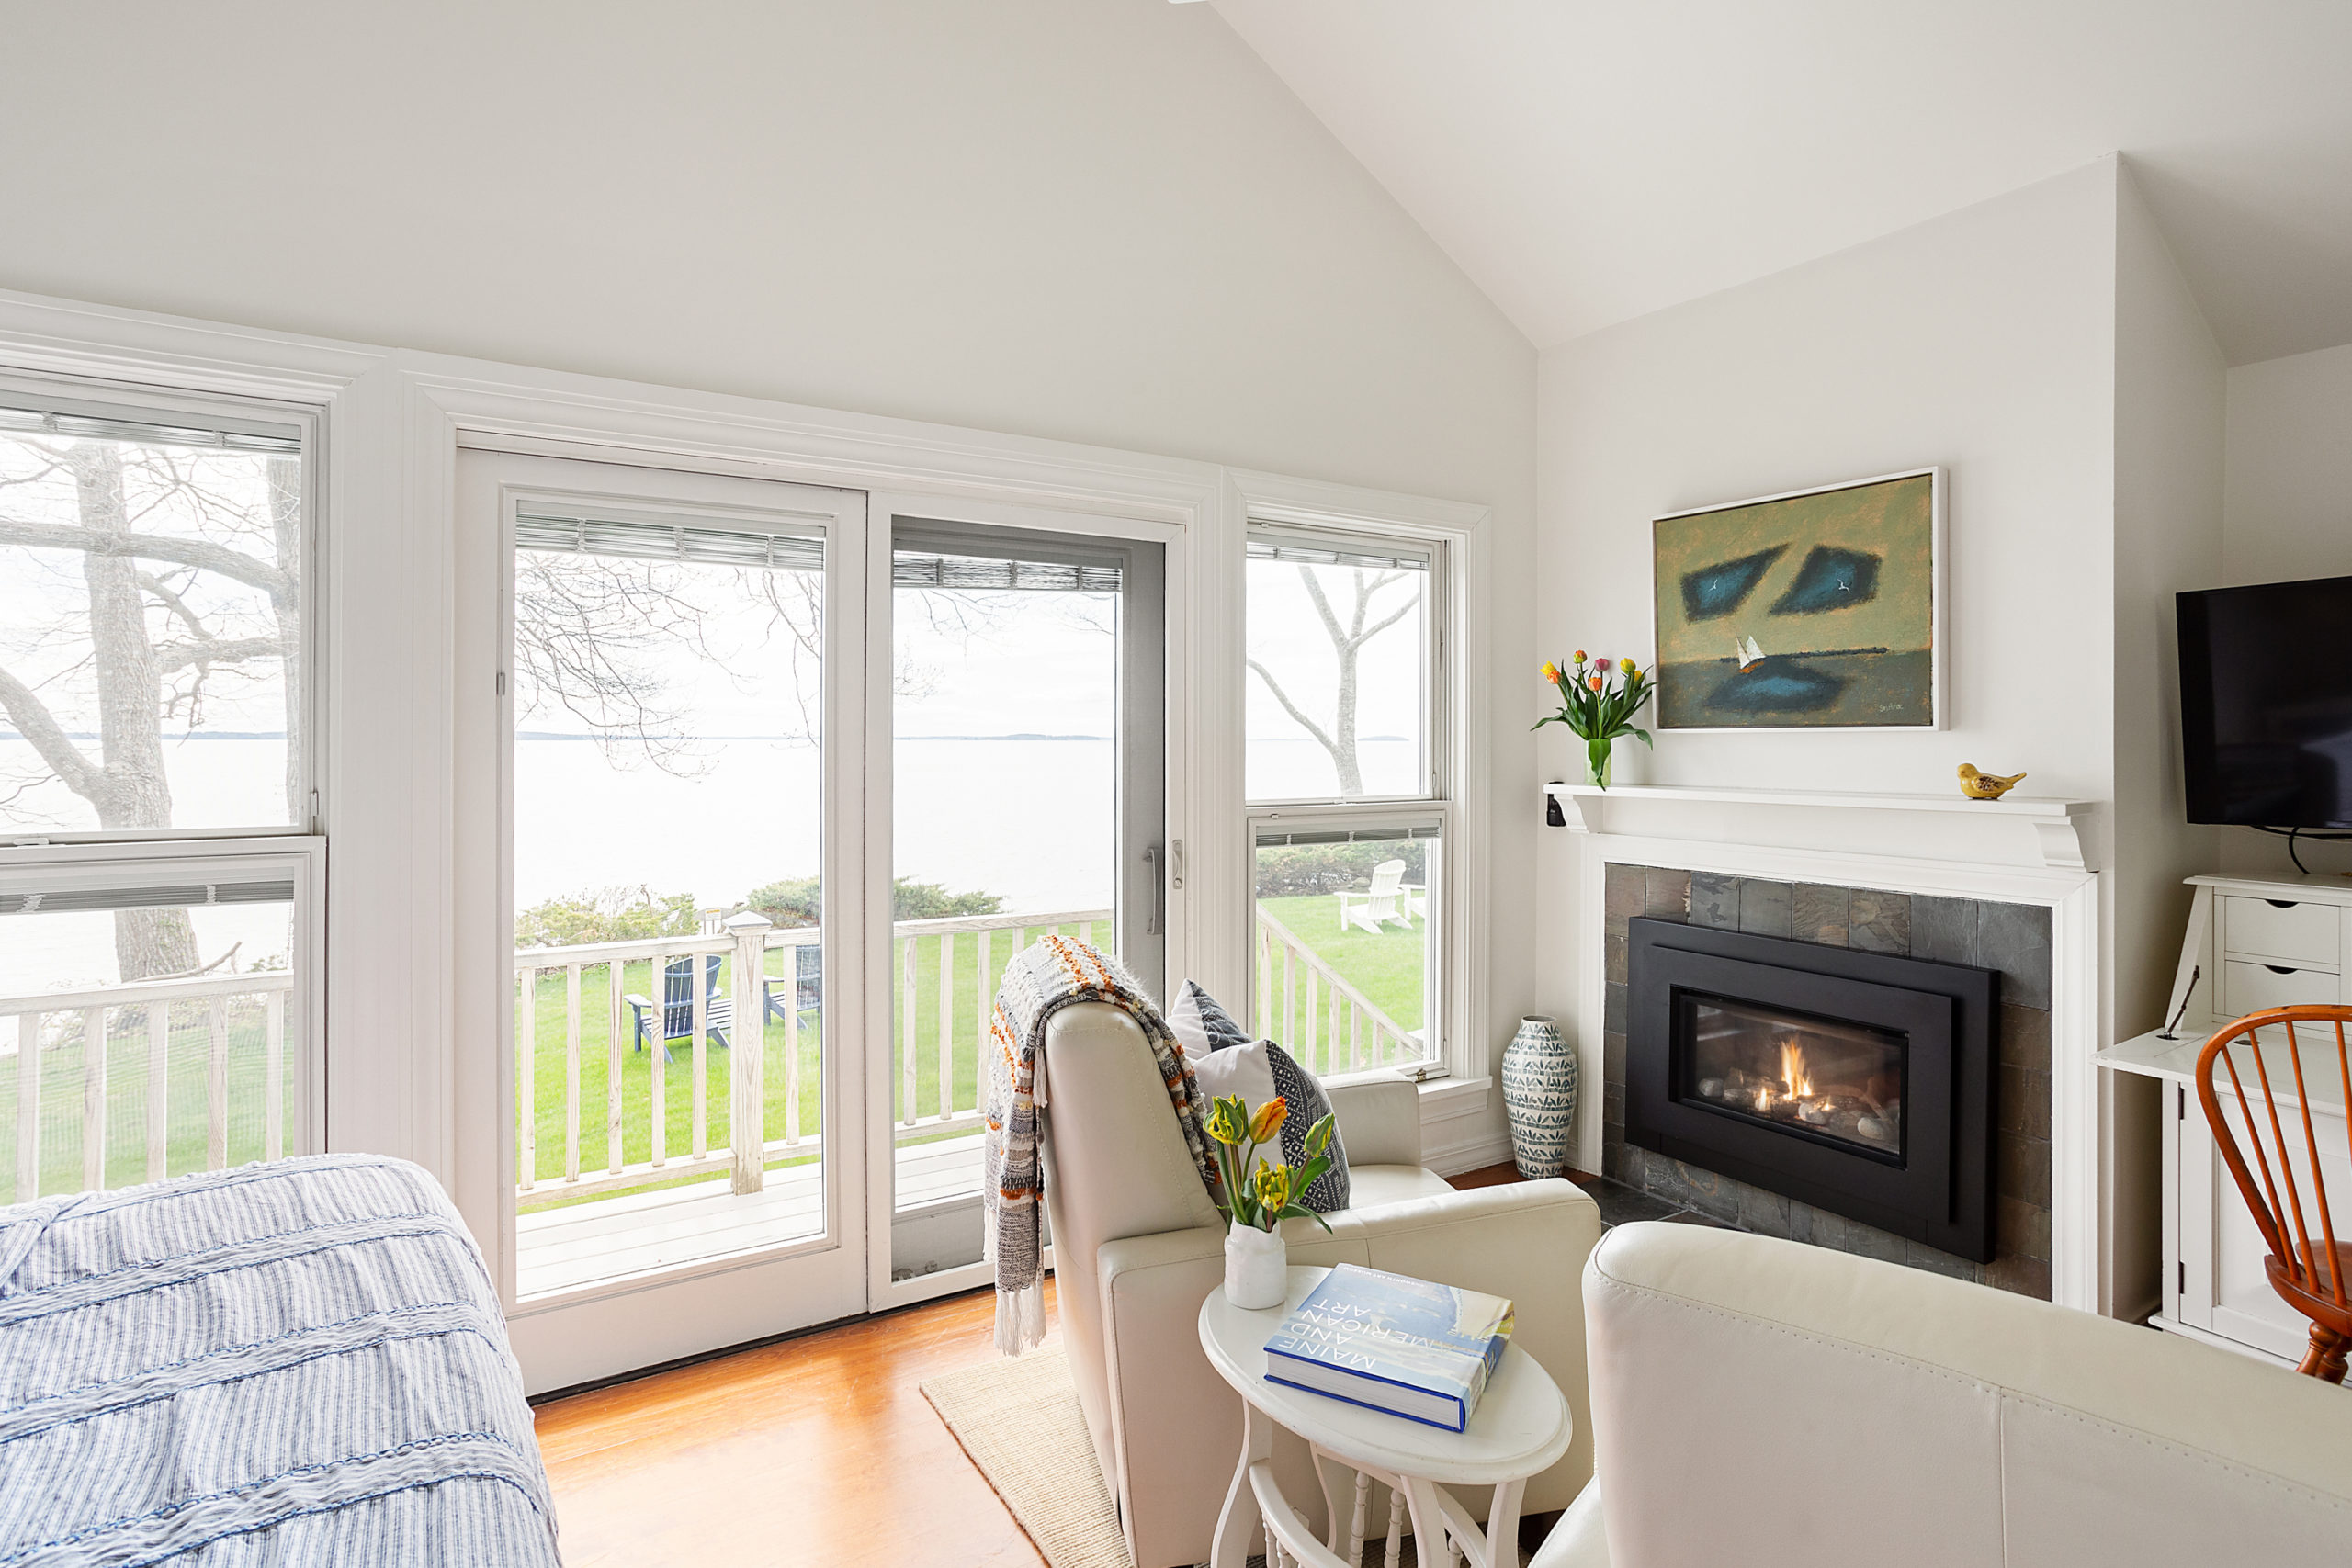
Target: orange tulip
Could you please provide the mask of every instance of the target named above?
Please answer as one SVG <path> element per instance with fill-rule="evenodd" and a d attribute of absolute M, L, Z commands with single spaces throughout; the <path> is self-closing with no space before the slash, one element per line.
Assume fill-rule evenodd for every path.
<path fill-rule="evenodd" d="M 1593 691 L 1598 692 L 1602 690 L 1604 685 L 1604 678 L 1598 674 L 1589 676 L 1587 683 Z"/>
<path fill-rule="evenodd" d="M 1250 1136 L 1255 1142 L 1265 1142 L 1273 1138 L 1286 1116 L 1286 1100 L 1278 1096 L 1260 1108 L 1250 1124 Z"/>

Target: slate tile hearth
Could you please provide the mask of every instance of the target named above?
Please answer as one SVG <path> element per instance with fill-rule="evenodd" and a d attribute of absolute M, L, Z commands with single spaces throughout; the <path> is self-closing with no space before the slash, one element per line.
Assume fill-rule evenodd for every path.
<path fill-rule="evenodd" d="M 1727 1225 L 1892 1261 L 2047 1300 L 2050 1295 L 2052 927 L 2044 908 L 1611 863 L 1606 870 L 1603 1178 L 1590 1186 L 1608 1224 L 1638 1219 L 1675 1219 Z M 1706 927 L 1995 969 L 2003 976 L 1995 1048 L 2000 1074 L 1996 1111 L 1995 1261 L 1979 1265 L 1744 1182 L 1625 1144 L 1623 1122 L 1628 919 L 1636 914 Z"/>

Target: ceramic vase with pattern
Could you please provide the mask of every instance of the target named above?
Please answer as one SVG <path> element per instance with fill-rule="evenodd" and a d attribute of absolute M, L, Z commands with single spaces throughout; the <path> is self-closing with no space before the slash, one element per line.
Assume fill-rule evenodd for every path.
<path fill-rule="evenodd" d="M 1577 1058 L 1552 1018 L 1541 1016 L 1525 1017 L 1502 1056 L 1502 1086 L 1516 1167 L 1523 1178 L 1543 1179 L 1562 1174 L 1575 1134 L 1579 1071 Z"/>
<path fill-rule="evenodd" d="M 1286 1295 L 1286 1245 L 1279 1231 L 1271 1232 L 1236 1224 L 1228 1227 L 1225 1242 L 1225 1293 L 1233 1305 L 1249 1311 L 1282 1306 Z"/>

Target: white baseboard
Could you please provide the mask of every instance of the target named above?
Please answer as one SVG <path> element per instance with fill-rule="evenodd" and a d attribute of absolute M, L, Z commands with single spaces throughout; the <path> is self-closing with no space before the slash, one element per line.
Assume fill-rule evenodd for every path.
<path fill-rule="evenodd" d="M 1463 1128 L 1454 1138 L 1441 1141 L 1440 1134 L 1449 1130 L 1442 1123 L 1425 1129 L 1423 1165 L 1441 1175 L 1449 1176 L 1486 1168 L 1511 1158 L 1511 1150 L 1508 1132 L 1496 1133 L 1488 1127 Z"/>

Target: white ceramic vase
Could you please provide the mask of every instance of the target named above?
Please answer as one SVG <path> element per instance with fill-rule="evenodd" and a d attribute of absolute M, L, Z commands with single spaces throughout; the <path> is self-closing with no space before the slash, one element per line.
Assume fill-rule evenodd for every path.
<path fill-rule="evenodd" d="M 1565 1168 L 1574 1136 L 1578 1088 L 1578 1062 L 1553 1019 L 1543 1016 L 1525 1017 L 1502 1056 L 1502 1087 L 1516 1168 L 1524 1178 L 1540 1179 L 1559 1176 Z"/>
<path fill-rule="evenodd" d="M 1236 1224 L 1227 1228 L 1225 1243 L 1225 1292 L 1231 1304 L 1248 1311 L 1281 1306 L 1286 1296 L 1286 1246 L 1279 1232 L 1271 1232 Z"/>

